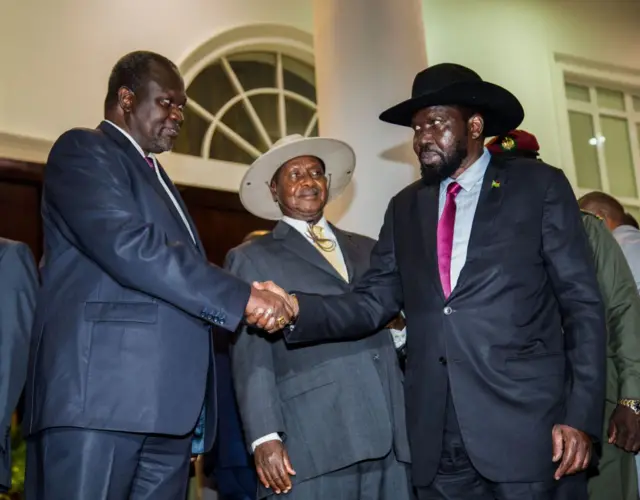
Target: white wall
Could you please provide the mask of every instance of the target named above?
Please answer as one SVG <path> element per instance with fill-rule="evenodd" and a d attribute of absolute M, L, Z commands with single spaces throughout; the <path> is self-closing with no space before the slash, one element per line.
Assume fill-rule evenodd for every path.
<path fill-rule="evenodd" d="M 313 0 L 183 0 L 179 2 L 163 0 L 54 0 L 0 0 L 0 156 L 12 155 L 23 159 L 42 160 L 51 141 L 68 128 L 75 126 L 95 126 L 100 119 L 109 70 L 120 55 L 141 48 L 157 51 L 180 63 L 195 49 L 216 35 L 234 27 L 259 23 L 270 23 L 291 26 L 313 34 Z M 636 0 L 422 0 L 428 62 L 432 64 L 447 61 L 457 62 L 473 68 L 486 79 L 506 86 L 520 98 L 526 110 L 525 128 L 538 135 L 544 160 L 562 167 L 563 151 L 570 147 L 558 124 L 558 116 L 564 113 L 561 82 L 558 78 L 554 54 L 559 53 L 640 71 L 640 3 Z M 245 169 L 241 167 L 211 170 L 210 162 L 194 158 L 186 169 L 166 160 L 171 174 L 182 182 L 198 184 L 199 179 L 208 179 L 203 184 L 233 190 Z M 15 135 L 39 138 L 41 142 L 15 141 Z M 10 147 L 6 146 L 7 133 L 14 136 Z M 394 67 L 383 67 L 379 71 L 393 72 Z"/>
<path fill-rule="evenodd" d="M 526 116 L 522 127 L 538 136 L 543 160 L 564 168 L 562 149 L 571 147 L 562 136 L 558 123 L 558 114 L 564 113 L 563 90 L 557 77 L 554 53 L 582 58 L 599 63 L 640 70 L 640 1 L 631 0 L 422 0 L 429 63 L 456 62 L 472 68 L 486 80 L 505 86 L 520 99 L 525 109 Z"/>
<path fill-rule="evenodd" d="M 0 12 L 0 132 L 4 132 L 53 140 L 66 129 L 76 126 L 96 126 L 102 115 L 102 105 L 110 70 L 119 57 L 132 50 L 145 49 L 159 52 L 178 63 L 200 45 L 220 32 L 237 26 L 258 23 L 274 23 L 291 26 L 312 33 L 312 3 L 306 0 L 90 0 L 1 0 Z"/>

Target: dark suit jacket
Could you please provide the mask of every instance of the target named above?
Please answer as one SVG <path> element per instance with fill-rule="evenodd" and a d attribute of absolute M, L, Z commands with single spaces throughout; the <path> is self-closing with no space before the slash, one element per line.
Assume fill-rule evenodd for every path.
<path fill-rule="evenodd" d="M 390 332 L 384 329 L 372 336 L 348 342 L 311 343 L 293 346 L 285 343 L 282 337 L 268 337 L 245 329 L 240 332 L 232 351 L 232 363 L 235 387 L 248 446 L 257 439 L 274 432 L 283 434 L 286 447 L 297 474 L 291 480 L 296 483 L 366 460 L 383 458 L 393 448 L 399 461 L 409 462 L 409 454 L 405 423 L 402 377 Z M 344 293 L 351 288 L 321 254 L 296 230 L 284 222 L 279 222 L 271 233 L 234 249 L 229 253 L 226 265 L 235 275 L 247 280 L 273 280 L 286 288 L 334 295 Z M 345 260 L 351 282 L 361 277 L 369 266 L 370 253 L 375 242 L 368 238 L 333 228 Z M 272 493 L 260 486 L 259 498 Z"/>
<path fill-rule="evenodd" d="M 0 238 L 0 492 L 3 487 L 7 489 L 11 487 L 11 454 L 10 431 L 12 415 L 24 386 L 26 376 L 29 346 L 38 285 L 38 277 L 35 262 L 31 252 L 26 244 Z"/>
<path fill-rule="evenodd" d="M 162 170 L 161 174 L 184 212 L 197 241 L 194 245 L 184 224 L 156 176 L 132 143 L 115 128 L 104 122 L 96 130 L 76 129 L 66 132 L 54 144 L 45 169 L 42 209 L 45 246 L 41 288 L 34 326 L 26 400 L 26 432 L 33 433 L 50 427 L 63 426 L 185 436 L 193 430 L 205 399 L 205 388 L 213 389 L 214 375 L 209 327 L 212 323 L 234 331 L 240 321 L 250 292 L 249 285 L 207 262 L 204 250 L 177 190 Z M 212 445 L 216 419 L 215 397 L 209 397 L 206 408 L 206 447 Z"/>
<path fill-rule="evenodd" d="M 300 318 L 285 336 L 292 346 L 302 341 L 360 335 L 384 325 L 402 306 L 407 320 L 406 398 L 414 483 L 419 486 L 429 485 L 436 472 L 440 456 L 447 391 L 451 391 L 466 449 L 476 469 L 490 480 L 500 482 L 540 481 L 549 479 L 556 465 L 552 463 L 551 428 L 562 422 L 598 438 L 601 434 L 605 383 L 606 330 L 603 308 L 590 252 L 573 192 L 563 172 L 538 161 L 516 159 L 504 163 L 492 158 L 485 175 L 470 238 L 466 263 L 450 298 L 444 299 L 437 266 L 436 240 L 439 186 L 428 187 L 417 181 L 392 198 L 372 259 L 371 268 L 350 294 L 330 298 L 299 294 Z"/>

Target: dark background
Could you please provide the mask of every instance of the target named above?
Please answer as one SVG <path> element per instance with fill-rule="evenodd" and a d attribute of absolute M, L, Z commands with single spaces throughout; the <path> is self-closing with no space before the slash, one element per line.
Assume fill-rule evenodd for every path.
<path fill-rule="evenodd" d="M 209 261 L 221 266 L 227 251 L 239 244 L 247 233 L 259 229 L 272 229 L 275 223 L 260 219 L 248 213 L 241 205 L 238 194 L 187 186 L 177 186 L 196 225 L 205 247 Z M 0 236 L 28 243 L 38 262 L 42 256 L 43 242 L 40 206 L 44 165 L 0 158 Z"/>

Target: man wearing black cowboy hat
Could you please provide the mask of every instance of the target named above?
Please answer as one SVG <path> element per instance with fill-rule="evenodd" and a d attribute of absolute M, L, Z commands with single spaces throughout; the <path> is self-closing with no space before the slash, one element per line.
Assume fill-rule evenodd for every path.
<path fill-rule="evenodd" d="M 483 147 L 485 137 L 502 134 L 517 127 L 525 115 L 519 102 L 508 90 L 484 81 L 473 71 L 455 64 L 439 64 L 419 73 L 414 80 L 412 98 L 382 113 L 381 120 L 414 129 L 414 149 L 421 165 L 422 179 L 401 191 L 390 202 L 377 244 L 372 253 L 371 268 L 349 293 L 332 297 L 304 294 L 290 297 L 297 316 L 284 332 L 288 344 L 360 336 L 379 328 L 399 309 L 405 309 L 407 324 L 406 402 L 413 480 L 421 499 L 553 499 L 559 482 L 575 483 L 569 494 L 572 500 L 586 498 L 584 474 L 564 478 L 584 470 L 589 464 L 593 441 L 600 438 L 604 398 L 606 333 L 602 302 L 577 203 L 565 175 L 555 167 L 525 159 L 511 161 L 507 169 Z M 256 323 L 270 331 L 277 329 L 272 318 L 263 315 Z M 273 283 L 258 285 L 278 292 Z"/>

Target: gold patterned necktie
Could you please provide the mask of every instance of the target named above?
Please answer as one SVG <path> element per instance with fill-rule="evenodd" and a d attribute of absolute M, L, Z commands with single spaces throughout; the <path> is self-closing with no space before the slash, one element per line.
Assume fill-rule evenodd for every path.
<path fill-rule="evenodd" d="M 316 238 L 313 238 L 314 246 L 318 249 L 321 254 L 334 268 L 341 276 L 344 280 L 348 282 L 348 273 L 345 265 L 341 260 L 337 252 L 337 246 L 335 242 L 326 239 L 323 227 L 316 225 L 311 228 Z"/>

